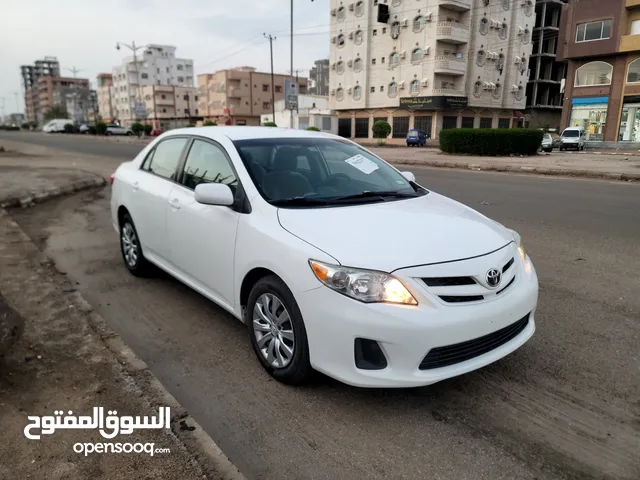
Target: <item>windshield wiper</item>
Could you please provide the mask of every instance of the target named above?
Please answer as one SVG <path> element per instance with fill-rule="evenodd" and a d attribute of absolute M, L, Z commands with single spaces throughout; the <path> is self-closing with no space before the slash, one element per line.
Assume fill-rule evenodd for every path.
<path fill-rule="evenodd" d="M 307 197 L 292 197 L 294 198 L 283 199 L 272 201 L 271 204 L 278 207 L 285 206 L 299 206 L 322 205 L 328 205 L 330 202 L 326 199 L 322 199 Z"/>
<path fill-rule="evenodd" d="M 337 197 L 333 197 L 327 200 L 333 202 L 337 202 L 370 198 L 413 198 L 419 196 L 414 193 L 404 193 L 396 191 L 366 191 L 356 194 Z"/>

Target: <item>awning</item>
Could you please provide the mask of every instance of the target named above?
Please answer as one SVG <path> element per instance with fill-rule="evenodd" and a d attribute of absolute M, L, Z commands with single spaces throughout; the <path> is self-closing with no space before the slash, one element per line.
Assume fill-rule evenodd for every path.
<path fill-rule="evenodd" d="M 517 118 L 525 118 L 525 114 L 519 111 L 514 111 L 514 115 L 513 116 Z"/>

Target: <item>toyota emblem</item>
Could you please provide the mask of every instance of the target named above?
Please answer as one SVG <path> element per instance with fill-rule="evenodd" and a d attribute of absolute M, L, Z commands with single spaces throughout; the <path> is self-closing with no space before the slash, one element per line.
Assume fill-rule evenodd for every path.
<path fill-rule="evenodd" d="M 501 280 L 501 273 L 499 270 L 495 269 L 491 269 L 487 272 L 486 276 L 486 280 L 487 284 L 491 287 L 496 287 L 500 284 Z"/>

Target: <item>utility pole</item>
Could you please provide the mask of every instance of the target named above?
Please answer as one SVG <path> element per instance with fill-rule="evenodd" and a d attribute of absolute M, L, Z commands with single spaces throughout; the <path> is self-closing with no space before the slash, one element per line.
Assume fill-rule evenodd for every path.
<path fill-rule="evenodd" d="M 276 37 L 272 37 L 272 35 L 264 33 L 265 38 L 269 39 L 270 45 L 271 67 L 271 99 L 272 111 L 273 121 L 275 124 L 275 92 L 274 78 L 273 55 L 273 41 L 276 40 Z"/>
<path fill-rule="evenodd" d="M 135 41 L 133 41 L 130 45 L 119 41 L 116 45 L 116 49 L 120 51 L 121 45 L 127 48 L 133 52 L 134 62 L 136 75 L 137 91 L 137 98 L 136 105 L 138 102 L 142 103 L 142 98 L 140 80 L 139 70 L 137 58 L 137 51 L 140 49 L 145 48 L 145 46 L 136 46 Z M 127 67 L 127 81 L 128 79 L 128 69 Z M 139 119 L 137 113 L 136 115 L 136 119 Z M 130 100 L 128 103 L 130 104 Z"/>
<path fill-rule="evenodd" d="M 299 80 L 298 73 L 303 70 L 299 69 L 296 69 L 295 72 L 296 83 L 299 93 Z M 296 104 L 296 113 L 299 113 L 299 99 L 298 102 Z"/>
<path fill-rule="evenodd" d="M 67 68 L 66 71 L 67 70 L 73 73 L 74 78 L 74 91 L 73 95 L 74 121 L 78 122 L 77 107 L 77 102 L 78 88 L 77 83 L 75 80 L 77 80 L 77 73 L 78 73 L 84 70 L 82 70 L 77 69 L 74 65 L 72 69 Z M 84 111 L 83 113 L 83 121 L 84 119 Z"/>
<path fill-rule="evenodd" d="M 294 40 L 293 33 L 293 25 L 294 21 L 293 12 L 293 0 L 291 0 L 290 5 L 290 72 L 293 77 L 294 59 L 294 55 L 293 44 Z M 290 114 L 290 128 L 293 128 L 293 109 L 291 109 Z M 285 101 L 286 103 L 286 98 Z"/>

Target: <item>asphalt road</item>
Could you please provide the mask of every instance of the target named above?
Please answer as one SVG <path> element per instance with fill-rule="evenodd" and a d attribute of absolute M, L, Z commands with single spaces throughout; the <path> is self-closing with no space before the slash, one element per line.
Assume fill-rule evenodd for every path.
<path fill-rule="evenodd" d="M 537 269 L 541 285 L 536 336 L 520 350 L 485 369 L 423 389 L 367 390 L 351 388 L 321 376 L 312 387 L 295 389 L 271 381 L 253 356 L 244 327 L 210 302 L 165 275 L 145 280 L 130 277 L 121 262 L 117 237 L 109 224 L 107 191 L 75 197 L 12 213 L 18 222 L 78 283 L 78 288 L 206 430 L 249 479 L 426 479 L 640 478 L 640 215 L 640 185 L 623 183 L 414 168 L 421 184 L 465 203 L 520 232 Z M 109 154 L 133 145 L 108 144 Z M 72 139 L 61 148 L 72 149 L 85 139 Z"/>

